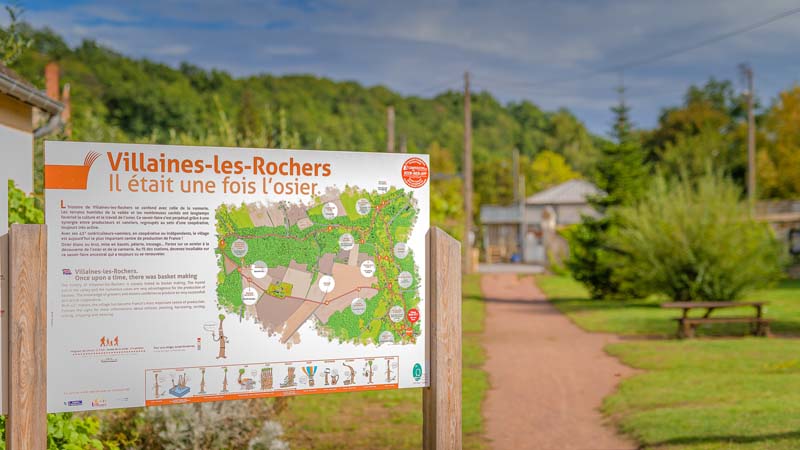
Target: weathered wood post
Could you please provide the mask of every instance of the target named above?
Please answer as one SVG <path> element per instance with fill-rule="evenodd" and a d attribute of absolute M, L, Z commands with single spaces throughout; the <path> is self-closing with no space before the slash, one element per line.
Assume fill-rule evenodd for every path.
<path fill-rule="evenodd" d="M 47 449 L 46 328 L 46 301 L 47 279 L 46 273 L 47 239 L 45 225 L 12 225 L 9 235 L 9 334 L 9 378 L 8 382 L 9 406 L 6 427 L 6 446 L 12 450 L 43 450 Z"/>
<path fill-rule="evenodd" d="M 427 284 L 427 305 L 429 352 L 429 376 L 430 386 L 423 389 L 423 448 L 428 450 L 462 449 L 462 343 L 461 308 L 462 304 L 461 287 L 461 244 L 439 228 L 432 227 L 427 236 Z"/>

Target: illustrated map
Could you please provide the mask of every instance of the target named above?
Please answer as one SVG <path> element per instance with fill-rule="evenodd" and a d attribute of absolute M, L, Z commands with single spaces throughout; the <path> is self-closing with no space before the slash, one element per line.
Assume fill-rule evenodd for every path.
<path fill-rule="evenodd" d="M 333 341 L 361 344 L 413 344 L 420 335 L 420 289 L 418 267 L 407 241 L 418 216 L 418 206 L 411 192 L 396 188 L 368 191 L 354 186 L 342 189 L 330 188 L 310 204 L 282 202 L 257 202 L 234 205 L 223 204 L 216 210 L 218 243 L 216 251 L 218 260 L 217 298 L 220 309 L 244 318 L 253 318 L 269 335 L 275 335 L 287 346 L 300 342 L 301 326 L 310 321 L 317 333 Z"/>

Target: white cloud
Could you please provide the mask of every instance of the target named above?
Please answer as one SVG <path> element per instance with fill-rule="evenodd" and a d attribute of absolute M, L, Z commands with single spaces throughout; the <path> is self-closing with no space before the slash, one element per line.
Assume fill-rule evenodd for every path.
<path fill-rule="evenodd" d="M 266 72 L 280 74 L 296 72 L 313 73 L 338 79 L 354 79 L 367 84 L 383 84 L 406 93 L 429 93 L 446 78 L 456 87 L 465 68 L 473 72 L 476 85 L 490 90 L 504 100 L 530 98 L 546 108 L 570 107 L 596 131 L 606 130 L 609 119 L 607 108 L 616 100 L 613 88 L 619 81 L 617 74 L 604 74 L 563 82 L 604 67 L 645 58 L 741 27 L 797 6 L 795 1 L 707 0 L 672 0 L 668 2 L 643 2 L 639 0 L 562 0 L 430 1 L 322 0 L 305 9 L 282 1 L 142 0 L 135 3 L 96 2 L 29 12 L 27 17 L 36 25 L 47 25 L 63 34 L 72 45 L 87 37 L 136 57 L 151 57 L 174 65 L 183 59 L 205 67 L 222 68 L 238 75 Z M 634 119 L 641 125 L 653 124 L 660 106 L 681 102 L 680 91 L 692 82 L 701 83 L 710 76 L 736 80 L 736 63 L 750 60 L 758 73 L 765 73 L 774 80 L 761 95 L 766 97 L 796 78 L 795 49 L 800 38 L 800 14 L 745 34 L 625 72 L 625 78 L 634 106 Z M 541 86 L 531 87 L 525 84 L 541 80 L 554 80 Z"/>
<path fill-rule="evenodd" d="M 191 47 L 181 44 L 173 44 L 169 45 L 161 46 L 153 48 L 153 54 L 163 56 L 173 57 L 178 56 L 182 56 L 187 54 L 191 51 Z"/>
<path fill-rule="evenodd" d="M 262 53 L 266 55 L 279 56 L 305 56 L 310 55 L 314 53 L 312 48 L 303 46 L 294 46 L 289 45 L 285 46 L 267 46 L 262 49 Z"/>
<path fill-rule="evenodd" d="M 93 4 L 84 4 L 76 6 L 76 10 L 88 17 L 105 20 L 124 23 L 127 22 L 133 22 L 137 20 L 135 15 L 106 3 L 97 3 Z"/>

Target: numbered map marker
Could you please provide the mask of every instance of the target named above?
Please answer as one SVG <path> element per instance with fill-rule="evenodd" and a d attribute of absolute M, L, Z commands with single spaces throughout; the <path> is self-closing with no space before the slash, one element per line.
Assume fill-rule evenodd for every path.
<path fill-rule="evenodd" d="M 330 220 L 335 218 L 338 214 L 338 209 L 337 205 L 331 202 L 323 204 L 322 213 L 324 218 Z"/>
<path fill-rule="evenodd" d="M 351 311 L 356 315 L 362 315 L 366 310 L 366 303 L 364 299 L 360 298 L 355 298 L 351 303 Z"/>
<path fill-rule="evenodd" d="M 354 246 L 354 237 L 349 233 L 345 233 L 340 236 L 339 241 L 339 245 L 341 249 L 347 251 L 351 250 Z"/>
<path fill-rule="evenodd" d="M 267 264 L 262 261 L 257 261 L 252 264 L 250 268 L 252 276 L 259 279 L 266 277 L 268 269 Z"/>
<path fill-rule="evenodd" d="M 393 249 L 394 255 L 399 259 L 403 259 L 407 257 L 408 255 L 408 247 L 406 243 L 402 242 L 397 242 L 399 243 L 396 243 Z"/>
<path fill-rule="evenodd" d="M 409 272 L 405 271 L 401 272 L 398 276 L 398 284 L 403 288 L 407 288 L 411 286 L 413 282 L 413 277 Z"/>
<path fill-rule="evenodd" d="M 382 332 L 379 337 L 379 343 L 383 344 L 386 343 L 394 343 L 394 337 L 393 333 L 387 330 Z"/>
<path fill-rule="evenodd" d="M 390 309 L 389 314 L 390 319 L 394 322 L 397 323 L 403 320 L 405 316 L 405 312 L 403 308 L 399 305 L 395 305 Z"/>
<path fill-rule="evenodd" d="M 360 269 L 362 276 L 367 277 L 372 277 L 375 273 L 375 269 L 376 267 L 374 261 L 370 260 L 366 260 L 361 263 Z"/>
<path fill-rule="evenodd" d="M 257 301 L 259 296 L 257 290 L 251 287 L 247 287 L 242 292 L 242 301 L 245 305 L 249 306 L 254 305 Z"/>
<path fill-rule="evenodd" d="M 335 281 L 333 277 L 329 275 L 323 275 L 319 280 L 319 289 L 324 293 L 330 293 L 335 287 Z"/>
<path fill-rule="evenodd" d="M 371 210 L 371 206 L 370 201 L 364 198 L 361 198 L 357 201 L 356 206 L 357 212 L 361 215 L 368 215 Z"/>
<path fill-rule="evenodd" d="M 239 257 L 243 257 L 247 254 L 248 250 L 248 245 L 244 240 L 240 239 L 236 239 L 231 246 L 231 251 L 234 256 Z"/>

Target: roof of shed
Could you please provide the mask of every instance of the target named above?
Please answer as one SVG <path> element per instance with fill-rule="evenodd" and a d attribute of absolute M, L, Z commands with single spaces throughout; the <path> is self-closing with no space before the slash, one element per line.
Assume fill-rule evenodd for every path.
<path fill-rule="evenodd" d="M 31 83 L 3 64 L 0 64 L 0 92 L 1 92 L 22 102 L 45 111 L 52 114 L 57 114 L 63 109 L 64 105 L 56 100 L 50 98 L 42 91 L 38 89 Z"/>
<path fill-rule="evenodd" d="M 573 179 L 539 192 L 531 196 L 526 199 L 526 204 L 531 205 L 547 205 L 570 204 L 586 204 L 588 198 L 600 194 L 604 193 L 593 184 L 587 181 L 578 179 Z"/>

